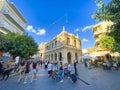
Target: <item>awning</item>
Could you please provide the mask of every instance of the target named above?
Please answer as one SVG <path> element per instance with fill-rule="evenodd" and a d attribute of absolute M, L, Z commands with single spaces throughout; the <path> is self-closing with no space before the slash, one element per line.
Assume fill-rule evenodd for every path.
<path fill-rule="evenodd" d="M 87 54 L 80 57 L 82 59 L 91 59 L 93 57 L 91 55 Z"/>
<path fill-rule="evenodd" d="M 104 52 L 94 52 L 89 55 L 96 57 L 99 56 L 104 56 L 110 53 L 107 51 Z"/>

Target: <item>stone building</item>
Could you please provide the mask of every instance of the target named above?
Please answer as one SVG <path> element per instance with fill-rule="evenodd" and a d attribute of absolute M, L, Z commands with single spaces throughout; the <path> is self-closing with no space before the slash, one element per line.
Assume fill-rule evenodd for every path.
<path fill-rule="evenodd" d="M 26 26 L 26 20 L 24 18 L 15 6 L 15 5 L 7 0 L 0 0 L 0 33 L 6 34 L 8 32 L 12 32 L 16 33 L 23 34 Z"/>
<path fill-rule="evenodd" d="M 107 32 L 110 32 L 110 28 L 113 24 L 113 22 L 109 21 L 105 21 L 101 22 L 93 26 L 92 30 L 94 34 L 95 42 L 95 46 L 97 47 L 101 47 L 100 41 L 101 37 L 104 37 L 102 36 L 106 35 Z"/>
<path fill-rule="evenodd" d="M 77 37 L 79 36 L 73 36 L 75 35 L 66 32 L 64 27 L 63 26 L 63 31 L 52 40 L 49 42 L 45 44 L 42 45 L 44 46 L 40 46 L 43 48 L 40 48 L 40 54 L 43 60 L 56 61 L 60 62 L 58 61 L 60 61 L 64 63 L 64 64 L 67 63 L 73 63 L 74 60 L 78 60 L 78 57 L 82 55 L 81 44 L 81 42 L 79 38 Z"/>
<path fill-rule="evenodd" d="M 39 49 L 40 53 L 39 51 L 40 57 L 43 61 L 45 57 L 44 58 L 45 50 L 46 43 L 42 43 L 44 44 L 39 45 Z"/>
<path fill-rule="evenodd" d="M 92 56 L 94 56 L 98 57 L 103 60 L 106 60 L 106 55 L 109 55 L 107 54 L 111 55 L 111 53 L 109 49 L 105 48 L 102 47 L 100 40 L 103 36 L 105 36 L 107 32 L 111 32 L 110 31 L 111 28 L 110 28 L 113 24 L 113 22 L 109 21 L 104 21 L 102 22 L 101 22 L 93 26 L 92 30 L 94 34 L 95 41 L 94 48 L 94 52 L 91 53 Z"/>

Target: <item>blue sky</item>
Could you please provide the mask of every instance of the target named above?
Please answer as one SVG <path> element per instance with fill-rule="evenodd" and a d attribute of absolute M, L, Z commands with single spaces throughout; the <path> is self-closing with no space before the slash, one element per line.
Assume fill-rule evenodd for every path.
<path fill-rule="evenodd" d="M 95 1 L 96 0 L 28 0 L 9 0 L 9 1 L 14 3 L 17 8 L 22 14 L 26 20 L 27 21 L 26 32 L 28 35 L 32 36 L 37 43 L 40 44 L 44 42 L 47 42 L 51 40 L 62 31 L 62 27 L 65 26 L 66 31 L 75 35 L 78 33 L 80 39 L 82 43 L 82 47 L 83 49 L 94 46 L 94 41 L 95 41 L 93 37 L 92 26 L 96 24 L 96 22 L 91 16 L 95 11 L 97 7 Z"/>

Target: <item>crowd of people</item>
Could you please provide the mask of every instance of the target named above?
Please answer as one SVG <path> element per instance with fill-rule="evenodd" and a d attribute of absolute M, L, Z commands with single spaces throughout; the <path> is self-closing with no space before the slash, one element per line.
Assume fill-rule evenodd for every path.
<path fill-rule="evenodd" d="M 120 60 L 119 62 L 117 61 L 111 61 L 107 59 L 104 63 L 103 61 L 103 69 L 105 69 L 112 70 L 110 69 L 118 70 L 120 66 Z"/>
<path fill-rule="evenodd" d="M 36 75 L 38 68 L 38 63 L 35 61 L 30 61 L 18 58 L 17 56 L 15 59 L 15 61 L 11 60 L 5 63 L 3 60 L 0 60 L 0 74 L 1 80 L 0 78 L 1 82 L 2 80 L 6 80 L 10 77 L 8 76 L 13 73 L 14 74 L 15 73 L 19 74 L 18 83 L 21 82 L 23 75 L 24 73 L 25 77 L 24 75 L 25 78 L 24 81 L 24 85 L 25 83 L 26 85 L 30 71 L 32 75 L 31 80 L 31 84 L 33 80 L 36 80 Z"/>
<path fill-rule="evenodd" d="M 115 60 L 111 58 L 108 58 L 107 56 L 106 60 L 97 59 L 91 60 L 93 59 L 85 59 L 80 62 L 84 63 L 84 66 L 89 69 L 91 69 L 93 67 L 101 67 L 102 66 L 104 70 L 118 70 L 120 66 L 120 60 L 119 59 L 115 59 Z"/>
<path fill-rule="evenodd" d="M 47 61 L 38 60 L 40 61 L 32 60 L 34 61 L 28 60 L 23 59 L 18 56 L 14 59 L 16 60 L 11 60 L 6 63 L 2 60 L 0 60 L 0 80 L 3 81 L 1 80 L 6 80 L 8 79 L 10 74 L 12 73 L 16 73 L 20 76 L 19 77 L 17 81 L 19 84 L 22 80 L 24 76 L 24 83 L 25 85 L 28 81 L 28 77 L 31 76 L 30 83 L 31 83 L 35 80 L 37 79 L 37 74 L 39 67 L 41 68 L 42 66 L 42 69 L 44 64 L 44 68 L 48 73 L 48 77 L 53 77 L 54 79 L 59 78 L 59 81 L 62 82 L 63 82 L 63 76 L 68 76 L 66 77 L 71 78 L 71 71 L 72 71 L 71 67 L 71 63 L 68 63 L 64 65 L 63 64 L 60 60 L 59 62 L 57 61 L 53 61 L 45 60 Z M 113 68 L 118 70 L 118 67 L 120 67 L 120 63 L 118 62 L 109 62 L 111 61 L 107 59 L 106 61 L 102 63 L 103 68 L 106 69 L 113 69 Z M 75 59 L 73 64 L 74 68 L 74 75 L 78 75 L 77 69 L 77 65 L 78 61 L 76 60 Z M 90 60 L 84 60 L 83 62 L 86 68 L 87 67 L 89 69 L 91 68 L 91 64 Z"/>
<path fill-rule="evenodd" d="M 69 62 L 68 64 L 64 66 L 62 62 L 54 61 L 56 62 L 48 61 L 47 60 L 43 62 L 42 60 L 36 61 L 35 60 L 33 61 L 23 59 L 18 56 L 17 56 L 14 61 L 12 60 L 8 61 L 7 64 L 2 61 L 4 60 L 0 60 L 0 75 L 1 73 L 0 78 L 1 78 L 0 80 L 6 80 L 8 79 L 10 74 L 13 73 L 17 73 L 19 76 L 17 81 L 19 84 L 22 80 L 24 76 L 24 82 L 22 83 L 26 84 L 28 82 L 28 78 L 30 74 L 31 76 L 30 84 L 31 82 L 32 84 L 33 80 L 36 80 L 37 78 L 37 73 L 39 68 L 38 68 L 39 66 L 43 67 L 43 63 L 44 65 L 45 71 L 46 69 L 48 73 L 48 77 L 52 77 L 54 72 L 56 73 L 57 77 L 59 77 L 59 81 L 62 82 L 63 82 L 63 76 L 65 75 L 69 78 L 71 74 L 71 65 Z M 76 63 L 77 63 L 75 60 L 74 65 L 75 73 L 77 76 L 77 72 Z M 5 64 L 7 65 L 4 65 Z"/>
<path fill-rule="evenodd" d="M 58 63 L 57 61 L 53 62 L 46 61 L 45 64 L 45 68 L 47 68 L 48 74 L 49 76 L 47 77 L 53 77 L 55 80 L 55 78 L 59 78 L 59 81 L 62 82 L 63 82 L 63 76 L 68 76 L 66 77 L 71 78 L 72 72 L 71 74 L 72 69 L 70 68 L 72 68 L 70 63 L 69 63 L 65 65 L 64 66 L 62 62 L 60 62 Z M 76 67 L 78 62 L 76 61 L 78 60 L 75 60 L 73 66 L 74 64 L 74 74 L 77 75 L 78 75 L 77 72 L 77 67 Z M 75 78 L 74 76 L 73 78 Z"/>
<path fill-rule="evenodd" d="M 37 79 L 36 76 L 38 69 L 38 62 L 36 61 L 25 61 L 21 60 L 19 63 L 19 66 L 16 71 L 18 71 L 19 75 L 18 82 L 19 84 L 21 81 L 24 73 L 25 77 L 24 82 L 24 84 L 26 84 L 28 80 L 28 77 L 30 73 L 32 74 L 30 82 L 30 83 L 34 82 L 32 81 Z"/>
<path fill-rule="evenodd" d="M 8 79 L 11 72 L 11 70 L 12 72 L 14 68 L 14 64 L 13 60 L 10 60 L 10 61 L 6 63 L 2 60 L 0 60 L 0 76 L 2 76 L 2 78 L 0 80 L 7 80 Z"/>

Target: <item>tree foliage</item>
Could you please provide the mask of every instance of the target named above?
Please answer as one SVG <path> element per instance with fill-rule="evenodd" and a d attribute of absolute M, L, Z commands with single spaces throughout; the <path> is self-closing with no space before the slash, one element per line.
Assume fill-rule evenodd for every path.
<path fill-rule="evenodd" d="M 10 41 L 6 43 L 5 46 L 6 46 L 5 51 L 6 51 L 13 55 L 14 56 L 20 55 L 18 56 L 25 58 L 31 58 L 29 57 L 37 53 L 38 49 L 38 47 L 37 42 L 36 44 L 32 37 L 29 36 L 24 34 L 22 35 L 14 33 L 9 33 L 4 36 Z"/>
<path fill-rule="evenodd" d="M 103 47 L 106 48 L 110 49 L 114 48 L 115 41 L 113 37 L 106 35 L 100 39 L 100 41 Z"/>
<path fill-rule="evenodd" d="M 3 34 L 0 34 L 0 51 L 4 52 L 5 44 L 6 42 L 7 44 L 8 39 L 7 41 L 7 37 L 6 39 Z"/>
<path fill-rule="evenodd" d="M 92 17 L 98 21 L 104 21 L 102 20 L 112 21 L 114 23 L 111 28 L 111 32 L 110 32 L 106 35 L 113 37 L 115 41 L 114 45 L 115 46 L 111 49 L 118 52 L 120 52 L 120 0 L 109 0 L 110 1 L 106 3 L 107 2 L 103 2 L 103 0 L 96 0 L 98 8 L 92 16 Z M 104 41 L 105 42 L 107 43 L 108 42 Z M 105 0 L 107 1 L 109 1 L 107 0 Z"/>

